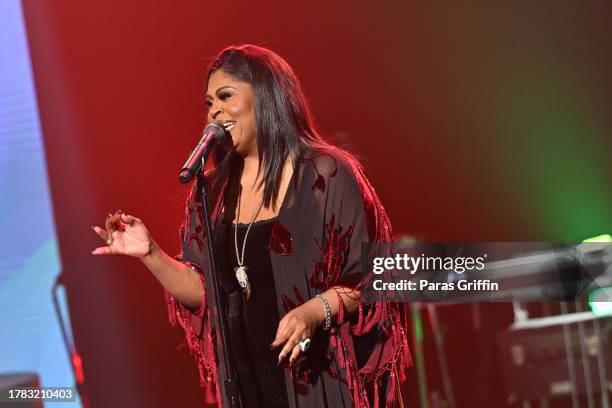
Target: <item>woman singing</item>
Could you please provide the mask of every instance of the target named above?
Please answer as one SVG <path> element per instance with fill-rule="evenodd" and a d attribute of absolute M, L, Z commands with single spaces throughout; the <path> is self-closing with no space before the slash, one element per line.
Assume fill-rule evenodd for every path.
<path fill-rule="evenodd" d="M 211 64 L 207 76 L 208 122 L 221 122 L 229 131 L 227 147 L 218 147 L 203 172 L 208 185 L 214 241 L 214 257 L 220 278 L 221 296 L 228 323 L 229 346 L 220 342 L 210 268 L 201 215 L 201 197 L 194 183 L 186 205 L 185 219 L 180 232 L 182 251 L 175 259 L 167 255 L 155 242 L 141 220 L 119 211 L 107 218 L 105 228 L 93 227 L 107 245 L 94 249 L 93 254 L 123 254 L 140 258 L 165 288 L 171 324 L 180 323 L 199 370 L 201 384 L 206 390 L 206 401 L 229 407 L 223 387 L 219 385 L 227 368 L 215 354 L 222 346 L 230 347 L 243 407 L 376 407 L 402 403 L 398 385 L 411 361 L 404 331 L 404 312 L 398 304 L 383 301 L 360 302 L 361 242 L 391 243 L 391 227 L 383 208 L 356 159 L 324 141 L 315 130 L 303 91 L 289 64 L 271 50 L 251 45 L 226 47 Z"/>

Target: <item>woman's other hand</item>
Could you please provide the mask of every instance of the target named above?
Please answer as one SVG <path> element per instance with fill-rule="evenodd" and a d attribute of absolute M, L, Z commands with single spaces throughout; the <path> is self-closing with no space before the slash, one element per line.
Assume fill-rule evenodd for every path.
<path fill-rule="evenodd" d="M 120 209 L 113 214 L 109 214 L 106 219 L 104 229 L 97 226 L 92 227 L 95 232 L 103 239 L 106 244 L 93 250 L 91 254 L 98 255 L 120 254 L 132 256 L 138 258 L 142 258 L 151 252 L 152 239 L 149 232 L 144 224 L 140 219 L 123 213 Z"/>
<path fill-rule="evenodd" d="M 325 313 L 323 307 L 318 299 L 311 299 L 311 300 L 294 309 L 288 313 L 280 320 L 275 339 L 270 347 L 276 347 L 284 343 L 284 346 L 279 355 L 279 363 L 288 355 L 290 355 L 289 364 L 293 365 L 299 357 L 302 352 L 299 346 L 299 341 L 309 338 L 312 339 L 317 327 L 321 325 L 325 319 Z"/>

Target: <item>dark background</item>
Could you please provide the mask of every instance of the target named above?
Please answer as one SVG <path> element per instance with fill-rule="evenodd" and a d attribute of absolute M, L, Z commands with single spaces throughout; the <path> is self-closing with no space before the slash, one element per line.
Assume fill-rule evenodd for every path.
<path fill-rule="evenodd" d="M 406 2 L 324 1 L 294 2 L 125 1 L 23 0 L 43 131 L 55 215 L 75 337 L 82 356 L 93 407 L 140 407 L 197 406 L 202 397 L 195 367 L 186 349 L 174 351 L 182 339 L 182 330 L 169 328 L 161 287 L 138 260 L 119 257 L 92 257 L 89 252 L 100 242 L 89 226 L 102 223 L 107 212 L 120 208 L 143 219 L 160 245 L 170 254 L 178 252 L 178 229 L 186 191 L 177 184 L 177 172 L 204 125 L 203 78 L 209 59 L 228 44 L 252 43 L 270 47 L 288 60 L 304 84 L 322 133 L 359 155 L 397 231 L 433 241 L 575 241 L 612 231 L 610 76 L 612 69 L 610 7 L 608 2 L 460 2 L 413 4 Z M 500 386 L 492 348 L 493 330 L 510 322 L 509 305 L 487 304 L 483 336 L 474 336 L 468 306 L 450 313 L 447 325 L 454 346 L 453 375 L 460 387 L 474 394 L 475 402 L 496 396 L 476 397 Z M 411 368 L 404 394 L 409 405 L 416 406 L 415 370 Z"/>

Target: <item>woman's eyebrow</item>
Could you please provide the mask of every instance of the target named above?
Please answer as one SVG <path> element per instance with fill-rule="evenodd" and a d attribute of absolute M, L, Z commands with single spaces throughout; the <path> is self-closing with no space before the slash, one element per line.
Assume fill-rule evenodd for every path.
<path fill-rule="evenodd" d="M 215 94 L 217 94 L 224 89 L 229 88 L 235 89 L 235 88 L 229 85 L 225 85 L 216 90 Z M 206 96 L 207 99 L 212 99 L 212 98 L 208 93 Z"/>

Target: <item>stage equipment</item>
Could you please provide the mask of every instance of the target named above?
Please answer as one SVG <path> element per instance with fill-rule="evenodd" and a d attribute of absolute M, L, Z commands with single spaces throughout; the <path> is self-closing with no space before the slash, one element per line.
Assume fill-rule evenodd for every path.
<path fill-rule="evenodd" d="M 412 333 L 414 341 L 414 345 L 415 365 L 416 365 L 420 404 L 421 408 L 429 408 L 429 402 L 425 359 L 423 330 L 422 319 L 422 309 L 427 310 L 431 323 L 431 329 L 434 337 L 438 363 L 444 390 L 444 399 L 449 408 L 455 408 L 455 402 L 452 383 L 445 352 L 444 345 L 444 336 L 438 318 L 436 305 L 433 303 L 414 302 L 409 304 L 412 320 Z"/>
<path fill-rule="evenodd" d="M 86 387 L 83 368 L 81 356 L 78 352 L 73 339 L 68 337 L 68 332 L 66 328 L 66 324 L 62 315 L 59 300 L 58 290 L 61 286 L 65 286 L 64 281 L 64 276 L 62 272 L 60 272 L 56 279 L 52 288 L 52 297 L 55 311 L 61 331 L 64 344 L 67 352 L 70 357 L 71 368 L 76 382 L 76 389 L 80 397 L 83 408 L 89 408 L 90 404 L 88 394 Z"/>
<path fill-rule="evenodd" d="M 612 315 L 612 285 L 611 287 L 601 288 L 593 290 L 589 295 L 588 303 L 591 310 L 595 315 L 600 316 L 608 316 Z"/>
<path fill-rule="evenodd" d="M 547 297 L 555 299 L 569 299 L 580 298 L 590 290 L 612 284 L 611 265 L 612 248 L 610 244 L 594 245 L 590 242 L 574 246 L 564 246 L 551 250 L 528 254 L 518 257 L 487 262 L 486 272 L 475 271 L 467 272 L 462 277 L 487 278 L 486 273 L 494 272 L 499 280 L 512 283 L 509 297 L 541 299 Z M 424 408 L 429 406 L 428 389 L 426 378 L 423 342 L 422 310 L 427 310 L 430 317 L 444 393 L 443 398 L 450 408 L 455 404 L 452 384 L 446 360 L 444 341 L 437 317 L 437 307 L 457 304 L 446 300 L 443 304 L 414 302 L 409 304 L 412 314 L 415 362 L 419 386 L 420 406 Z M 548 390 L 543 392 L 539 381 L 545 378 L 538 370 L 539 361 L 529 366 L 535 372 L 521 371 L 508 381 L 513 385 L 516 377 L 524 387 L 510 393 L 509 400 L 519 401 L 540 400 L 550 397 Z M 587 355 L 583 353 L 580 367 L 596 367 L 598 377 L 583 375 L 585 381 L 583 387 L 589 400 L 595 401 L 596 390 L 612 387 L 605 379 L 606 369 L 609 373 L 612 367 L 604 367 L 602 354 L 595 356 L 596 363 L 588 361 Z M 577 389 L 576 360 L 574 355 L 568 351 L 566 355 L 561 355 L 557 360 L 556 365 L 567 365 L 566 373 L 571 373 L 570 389 Z M 523 307 L 522 301 L 512 301 L 515 319 L 514 330 L 522 325 L 528 325 L 535 320 L 529 320 L 527 309 Z M 581 339 L 587 336 L 586 322 L 578 322 L 575 336 Z M 474 327 L 480 327 L 479 304 L 474 303 L 472 308 Z M 560 323 L 561 340 L 569 343 L 571 339 L 566 338 L 570 330 Z M 563 302 L 561 319 L 572 319 L 567 313 L 566 305 Z M 603 378 L 599 388 L 593 386 L 592 378 Z M 576 310 L 581 311 L 585 304 L 576 301 Z M 599 394 L 604 402 L 608 402 L 608 396 L 606 392 Z M 500 334 L 500 343 L 507 345 L 508 339 Z M 553 392 L 560 393 L 559 388 L 565 386 L 556 384 Z M 472 296 L 465 296 L 454 300 L 471 300 Z M 529 345 L 535 347 L 539 335 L 535 335 L 535 339 Z M 595 321 L 591 332 L 599 329 Z M 523 388 L 534 385 L 529 393 Z M 565 351 L 565 346 L 562 342 L 558 349 Z M 610 343 L 609 335 L 605 340 L 606 344 Z M 487 300 L 495 300 L 495 296 L 490 296 Z M 591 334 L 591 342 L 596 341 Z M 547 339 L 544 344 L 551 343 Z"/>
<path fill-rule="evenodd" d="M 508 403 L 522 401 L 538 401 L 546 407 L 549 399 L 570 396 L 573 408 L 580 407 L 580 398 L 586 398 L 588 408 L 595 407 L 610 408 L 609 394 L 612 389 L 612 317 L 600 317 L 588 311 L 547 317 L 530 319 L 516 322 L 507 329 L 499 333 L 498 340 L 502 355 L 502 362 L 506 383 Z M 562 303 L 562 311 L 567 311 L 567 304 Z"/>
<path fill-rule="evenodd" d="M 612 286 L 599 288 L 589 293 L 588 302 L 590 308 L 594 314 L 599 316 L 612 315 Z M 612 235 L 608 234 L 604 234 L 599 236 L 594 237 L 584 240 L 583 243 L 591 243 L 595 242 L 602 243 L 608 243 L 612 242 Z"/>

